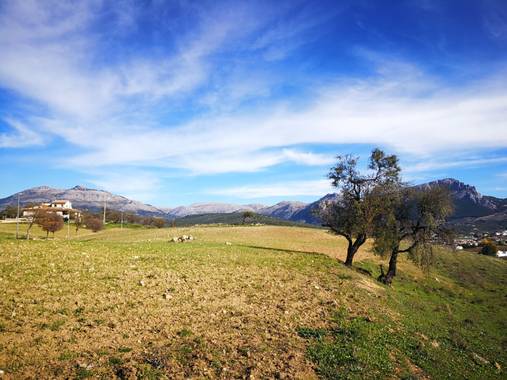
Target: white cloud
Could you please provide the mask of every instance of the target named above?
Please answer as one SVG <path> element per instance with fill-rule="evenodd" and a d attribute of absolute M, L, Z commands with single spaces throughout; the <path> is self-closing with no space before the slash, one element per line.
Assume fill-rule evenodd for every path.
<path fill-rule="evenodd" d="M 276 183 L 264 185 L 241 186 L 207 191 L 207 193 L 221 195 L 232 196 L 237 198 L 248 199 L 260 198 L 279 197 L 315 196 L 321 196 L 334 191 L 330 184 L 329 180 L 312 180 L 310 181 L 290 181 L 282 183 Z"/>
<path fill-rule="evenodd" d="M 95 173 L 87 180 L 100 188 L 116 194 L 120 194 L 129 198 L 146 202 L 149 202 L 154 199 L 160 189 L 160 178 L 148 172 L 130 169 L 130 170 L 123 172 L 110 172 L 104 171 Z"/>
<path fill-rule="evenodd" d="M 410 165 L 404 167 L 404 172 L 411 173 L 423 172 L 442 169 L 461 167 L 468 167 L 466 168 L 495 164 L 507 163 L 507 157 L 474 158 L 469 158 L 455 157 L 454 159 L 446 161 L 435 161 L 430 159 L 425 161 Z"/>
<path fill-rule="evenodd" d="M 44 143 L 43 137 L 39 134 L 35 132 L 22 123 L 16 120 L 8 118 L 4 118 L 4 122 L 10 126 L 13 131 L 6 133 L 0 133 L 0 148 L 18 148 L 36 145 L 40 145 Z"/>
<path fill-rule="evenodd" d="M 284 157 L 289 160 L 300 164 L 312 166 L 327 165 L 332 163 L 335 158 L 331 155 L 318 154 L 310 152 L 302 152 L 292 149 L 283 149 L 282 152 Z"/>
<path fill-rule="evenodd" d="M 90 153 L 74 157 L 71 163 L 84 166 L 91 162 L 97 165 L 135 163 L 178 167 L 204 173 L 212 167 L 214 172 L 258 170 L 285 161 L 303 161 L 326 164 L 328 160 L 324 157 L 308 154 L 294 153 L 291 147 L 301 144 L 373 144 L 383 146 L 412 158 L 421 157 L 438 159 L 446 155 L 463 151 L 502 148 L 507 146 L 506 120 L 507 116 L 507 86 L 480 85 L 444 91 L 436 90 L 421 98 L 419 91 L 409 94 L 395 78 L 383 78 L 351 85 L 328 88 L 310 105 L 298 110 L 285 106 L 245 112 L 231 116 L 226 114 L 208 118 L 195 119 L 189 123 L 169 128 L 145 128 L 125 134 L 125 126 L 108 139 L 101 138 L 99 133 L 87 130 L 88 138 L 93 140 L 94 146 Z"/>

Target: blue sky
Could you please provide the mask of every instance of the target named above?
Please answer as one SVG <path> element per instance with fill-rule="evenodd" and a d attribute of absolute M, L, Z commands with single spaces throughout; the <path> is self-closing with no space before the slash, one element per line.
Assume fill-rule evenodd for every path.
<path fill-rule="evenodd" d="M 507 2 L 452 0 L 358 1 L 208 1 L 0 1 L 0 198 L 32 186 L 47 185 L 64 189 L 78 184 L 107 190 L 160 206 L 174 206 L 196 202 L 218 201 L 268 204 L 283 200 L 313 201 L 331 190 L 325 176 L 336 154 L 352 153 L 365 158 L 374 146 L 399 155 L 405 180 L 417 183 L 450 176 L 475 185 L 484 194 L 507 197 Z"/>

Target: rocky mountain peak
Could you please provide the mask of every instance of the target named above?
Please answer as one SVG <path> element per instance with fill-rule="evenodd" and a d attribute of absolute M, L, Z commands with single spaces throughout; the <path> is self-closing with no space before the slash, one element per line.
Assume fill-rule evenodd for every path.
<path fill-rule="evenodd" d="M 92 190 L 94 189 L 87 188 L 83 186 L 79 185 L 77 185 L 68 190 L 78 190 L 83 191 Z"/>

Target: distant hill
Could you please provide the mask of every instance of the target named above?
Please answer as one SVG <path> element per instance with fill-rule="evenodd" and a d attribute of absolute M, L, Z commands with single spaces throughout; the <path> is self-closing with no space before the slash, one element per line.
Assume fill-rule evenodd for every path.
<path fill-rule="evenodd" d="M 331 203 L 336 201 L 339 195 L 336 194 L 328 194 L 316 201 L 307 205 L 303 208 L 294 213 L 289 219 L 296 222 L 313 224 L 320 225 L 320 221 L 316 213 L 317 211 L 323 203 Z"/>
<path fill-rule="evenodd" d="M 237 212 L 233 213 L 215 213 L 196 215 L 190 215 L 176 219 L 175 222 L 175 226 L 188 226 L 206 224 L 218 224 L 239 225 L 243 225 L 243 217 L 242 212 Z M 303 223 L 299 223 L 288 220 L 277 218 L 259 214 L 256 214 L 253 218 L 249 218 L 246 220 L 246 224 L 258 223 L 271 225 L 290 226 L 297 226 L 306 225 Z M 306 224 L 308 226 L 312 226 L 307 224 Z"/>
<path fill-rule="evenodd" d="M 22 191 L 0 200 L 0 210 L 9 205 L 16 205 L 18 196 L 19 195 L 21 205 L 32 203 L 48 202 L 57 199 L 63 199 L 71 201 L 74 208 L 84 210 L 95 211 L 103 209 L 106 200 L 108 209 L 120 210 L 141 215 L 162 216 L 166 214 L 163 210 L 148 204 L 126 198 L 120 195 L 116 195 L 106 191 L 86 188 L 81 186 L 76 186 L 69 189 L 57 189 L 45 186 L 41 186 Z"/>
<path fill-rule="evenodd" d="M 418 186 L 421 187 L 426 187 L 441 186 L 447 188 L 450 192 L 453 198 L 455 207 L 453 218 L 476 217 L 488 216 L 503 211 L 507 211 L 507 199 L 503 199 L 490 196 L 483 196 L 478 192 L 474 186 L 468 185 L 455 179 L 447 178 Z"/>
<path fill-rule="evenodd" d="M 458 230 L 464 232 L 469 232 L 473 230 L 484 231 L 503 230 L 507 229 L 507 199 L 504 199 L 491 196 L 484 196 L 477 191 L 475 187 L 451 178 L 448 178 L 431 182 L 426 184 L 420 185 L 421 187 L 442 186 L 448 189 L 453 197 L 455 210 L 448 223 L 452 225 Z"/>
<path fill-rule="evenodd" d="M 293 215 L 305 208 L 308 204 L 302 202 L 292 201 L 284 201 L 271 206 L 263 208 L 257 211 L 262 215 L 266 215 L 278 218 L 290 220 Z"/>
<path fill-rule="evenodd" d="M 222 203 L 197 203 L 189 206 L 182 206 L 171 209 L 167 211 L 167 216 L 174 218 L 179 218 L 191 215 L 213 214 L 228 213 L 233 213 L 243 211 L 247 211 L 258 212 L 267 206 L 254 204 L 252 205 L 242 205 Z"/>

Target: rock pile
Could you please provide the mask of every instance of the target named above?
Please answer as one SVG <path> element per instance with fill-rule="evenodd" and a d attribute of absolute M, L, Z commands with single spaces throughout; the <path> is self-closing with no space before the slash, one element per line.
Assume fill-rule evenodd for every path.
<path fill-rule="evenodd" d="M 191 235 L 183 235 L 178 237 L 174 237 L 169 241 L 175 243 L 184 242 L 193 241 L 194 239 L 195 238 Z"/>

